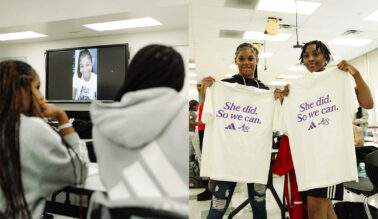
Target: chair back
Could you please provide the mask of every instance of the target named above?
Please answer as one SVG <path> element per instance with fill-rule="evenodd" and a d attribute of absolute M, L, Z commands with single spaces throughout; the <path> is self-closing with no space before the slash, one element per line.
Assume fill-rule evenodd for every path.
<path fill-rule="evenodd" d="M 376 191 L 378 191 L 378 150 L 375 151 L 370 153 L 365 157 L 365 166 L 366 172 L 370 180 L 374 186 Z"/>

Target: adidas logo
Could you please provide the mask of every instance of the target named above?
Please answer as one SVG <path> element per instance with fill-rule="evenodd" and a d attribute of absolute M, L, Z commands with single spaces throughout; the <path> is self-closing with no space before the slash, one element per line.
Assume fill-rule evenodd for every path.
<path fill-rule="evenodd" d="M 309 130 L 313 129 L 317 127 L 314 122 L 311 122 L 310 127 L 307 129 Z"/>
<path fill-rule="evenodd" d="M 225 127 L 225 129 L 231 129 L 236 130 L 235 126 L 232 122 L 231 124 Z"/>

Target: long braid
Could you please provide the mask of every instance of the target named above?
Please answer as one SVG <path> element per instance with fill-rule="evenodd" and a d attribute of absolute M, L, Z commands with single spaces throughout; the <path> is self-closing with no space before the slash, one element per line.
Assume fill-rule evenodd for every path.
<path fill-rule="evenodd" d="M 0 63 L 0 186 L 6 202 L 6 206 L 4 214 L 8 218 L 19 219 L 17 218 L 27 219 L 32 218 L 26 202 L 22 182 L 19 135 L 20 119 L 21 113 L 32 116 L 42 117 L 42 111 L 37 99 L 32 91 L 31 84 L 36 77 L 36 73 L 28 64 L 17 61 L 6 61 Z M 75 182 L 78 182 L 78 177 L 76 173 L 76 167 L 71 152 L 78 158 L 78 154 L 62 139 L 63 144 L 66 146 L 74 171 Z M 83 165 L 80 165 L 80 184 L 83 184 Z M 23 100 L 29 98 L 28 106 L 24 106 Z M 28 112 L 24 112 L 25 108 L 29 109 Z"/>
<path fill-rule="evenodd" d="M 31 218 L 31 214 L 27 206 L 22 183 L 21 170 L 19 139 L 19 128 L 20 122 L 19 120 L 23 104 L 20 100 L 24 99 L 23 93 L 19 92 L 20 88 L 26 81 L 20 83 L 17 77 L 17 72 L 15 68 L 15 62 L 11 61 L 8 61 L 0 63 L 0 77 L 1 81 L 0 92 L 0 143 L 0 157 L 1 161 L 0 172 L 1 172 L 0 177 L 1 187 L 6 203 L 5 216 L 11 218 L 20 218 L 24 219 Z M 32 78 L 31 76 L 29 85 L 30 85 Z"/>

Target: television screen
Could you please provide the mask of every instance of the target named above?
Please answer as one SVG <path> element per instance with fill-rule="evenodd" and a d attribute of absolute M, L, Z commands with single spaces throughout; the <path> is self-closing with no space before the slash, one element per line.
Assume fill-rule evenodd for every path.
<path fill-rule="evenodd" d="M 46 99 L 50 102 L 88 102 L 95 100 L 112 101 L 117 92 L 124 82 L 128 63 L 128 44 L 120 44 L 116 45 L 97 46 L 54 50 L 48 50 L 46 56 Z"/>

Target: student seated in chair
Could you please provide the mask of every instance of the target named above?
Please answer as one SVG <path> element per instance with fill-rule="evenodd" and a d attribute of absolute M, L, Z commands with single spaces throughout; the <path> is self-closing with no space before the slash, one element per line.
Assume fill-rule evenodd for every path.
<path fill-rule="evenodd" d="M 17 61 L 5 61 L 0 63 L 0 174 L 0 212 L 7 218 L 18 219 L 41 218 L 45 205 L 45 201 L 52 193 L 69 185 L 82 183 L 88 173 L 78 154 L 80 143 L 80 138 L 71 125 L 65 112 L 53 105 L 47 104 L 39 90 L 40 84 L 39 76 L 31 66 L 23 62 Z M 47 117 L 59 121 L 59 133 L 55 132 L 42 118 Z"/>
<path fill-rule="evenodd" d="M 100 177 L 107 191 L 106 194 L 97 192 L 92 196 L 91 207 L 88 217 L 93 219 L 98 205 L 107 208 L 106 212 L 102 211 L 98 217 L 103 218 L 107 217 L 115 218 L 116 209 L 139 207 L 161 211 L 173 212 L 188 217 L 188 145 L 187 124 L 188 112 L 186 99 L 179 93 L 183 87 L 185 74 L 183 60 L 179 53 L 172 48 L 160 45 L 150 45 L 139 50 L 132 60 L 126 75 L 125 82 L 115 98 L 115 103 L 108 103 L 94 102 L 91 106 L 91 117 L 93 124 L 93 136 L 95 152 L 98 160 Z M 122 215 L 122 218 L 126 218 L 130 215 Z"/>

